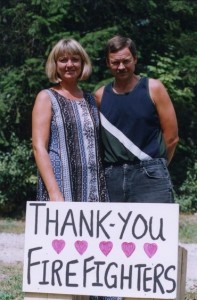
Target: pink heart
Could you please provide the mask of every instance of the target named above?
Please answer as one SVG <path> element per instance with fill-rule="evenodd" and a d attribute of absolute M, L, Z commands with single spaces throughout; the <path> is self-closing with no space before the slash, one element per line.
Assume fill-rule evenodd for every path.
<path fill-rule="evenodd" d="M 151 258 L 156 253 L 157 249 L 157 244 L 153 243 L 145 243 L 144 246 L 144 250 L 148 257 Z"/>
<path fill-rule="evenodd" d="M 100 241 L 99 247 L 103 254 L 106 256 L 109 254 L 113 247 L 113 243 L 110 241 L 107 242 L 103 241 L 101 243 Z"/>
<path fill-rule="evenodd" d="M 80 254 L 82 255 L 86 250 L 88 246 L 88 243 L 85 241 L 79 241 L 79 240 L 75 242 L 75 247 L 76 249 L 79 253 Z"/>
<path fill-rule="evenodd" d="M 64 240 L 60 240 L 56 239 L 52 241 L 52 245 L 54 249 L 57 253 L 58 254 L 64 249 L 65 245 L 65 241 Z"/>
<path fill-rule="evenodd" d="M 131 242 L 127 243 L 129 242 L 123 242 L 121 246 L 123 251 L 127 257 L 130 257 L 134 251 L 135 249 L 135 244 Z"/>

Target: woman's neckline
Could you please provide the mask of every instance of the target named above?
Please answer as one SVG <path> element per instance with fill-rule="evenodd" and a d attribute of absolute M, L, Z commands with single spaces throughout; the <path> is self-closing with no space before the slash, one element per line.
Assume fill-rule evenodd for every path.
<path fill-rule="evenodd" d="M 71 96 L 73 97 L 69 97 L 69 96 L 62 94 L 64 93 L 60 93 L 59 90 L 56 89 L 52 87 L 51 89 L 50 87 L 51 90 L 55 92 L 62 97 L 67 100 L 71 101 L 75 102 L 73 101 L 79 102 L 83 101 L 85 99 L 84 94 L 84 93 L 82 90 L 83 96 L 84 97 L 79 98 Z M 61 89 L 60 91 L 62 91 Z"/>

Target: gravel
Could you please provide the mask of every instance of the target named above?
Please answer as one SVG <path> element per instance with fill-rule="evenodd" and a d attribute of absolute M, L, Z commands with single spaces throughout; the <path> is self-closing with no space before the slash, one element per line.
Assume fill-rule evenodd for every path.
<path fill-rule="evenodd" d="M 9 263 L 19 262 L 23 261 L 24 249 L 24 234 L 1 233 L 0 233 L 0 262 Z"/>
<path fill-rule="evenodd" d="M 186 290 L 189 291 L 193 291 L 197 292 L 197 244 L 179 244 L 187 250 L 187 265 L 186 284 Z"/>
<path fill-rule="evenodd" d="M 0 264 L 3 263 L 8 263 L 23 262 L 24 248 L 24 241 L 25 237 L 24 234 L 1 233 L 0 233 Z M 186 290 L 189 291 L 197 291 L 197 244 L 183 244 L 182 242 L 181 246 L 185 248 L 187 251 L 188 258 L 187 263 Z"/>

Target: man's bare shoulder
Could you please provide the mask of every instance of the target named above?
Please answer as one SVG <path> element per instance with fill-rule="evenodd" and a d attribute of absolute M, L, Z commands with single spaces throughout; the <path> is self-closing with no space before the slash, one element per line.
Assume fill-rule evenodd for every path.
<path fill-rule="evenodd" d="M 101 101 L 103 93 L 105 86 L 103 86 L 101 87 L 94 92 L 94 95 L 98 108 L 100 108 Z"/>
<path fill-rule="evenodd" d="M 105 86 L 103 86 L 101 87 L 94 92 L 95 97 L 99 97 L 98 98 L 102 97 Z"/>
<path fill-rule="evenodd" d="M 149 78 L 149 88 L 152 89 L 157 90 L 165 87 L 164 86 L 163 84 L 159 79 Z"/>

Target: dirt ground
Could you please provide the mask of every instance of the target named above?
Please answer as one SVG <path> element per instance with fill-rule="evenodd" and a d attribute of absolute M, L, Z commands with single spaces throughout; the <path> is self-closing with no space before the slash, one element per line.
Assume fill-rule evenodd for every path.
<path fill-rule="evenodd" d="M 23 261 L 24 249 L 24 234 L 1 233 L 0 233 L 0 262 L 7 263 L 21 262 Z M 188 258 L 187 261 L 187 267 L 186 286 L 186 290 L 189 291 L 197 291 L 197 244 L 181 244 L 181 246 L 185 248 L 187 251 Z"/>

